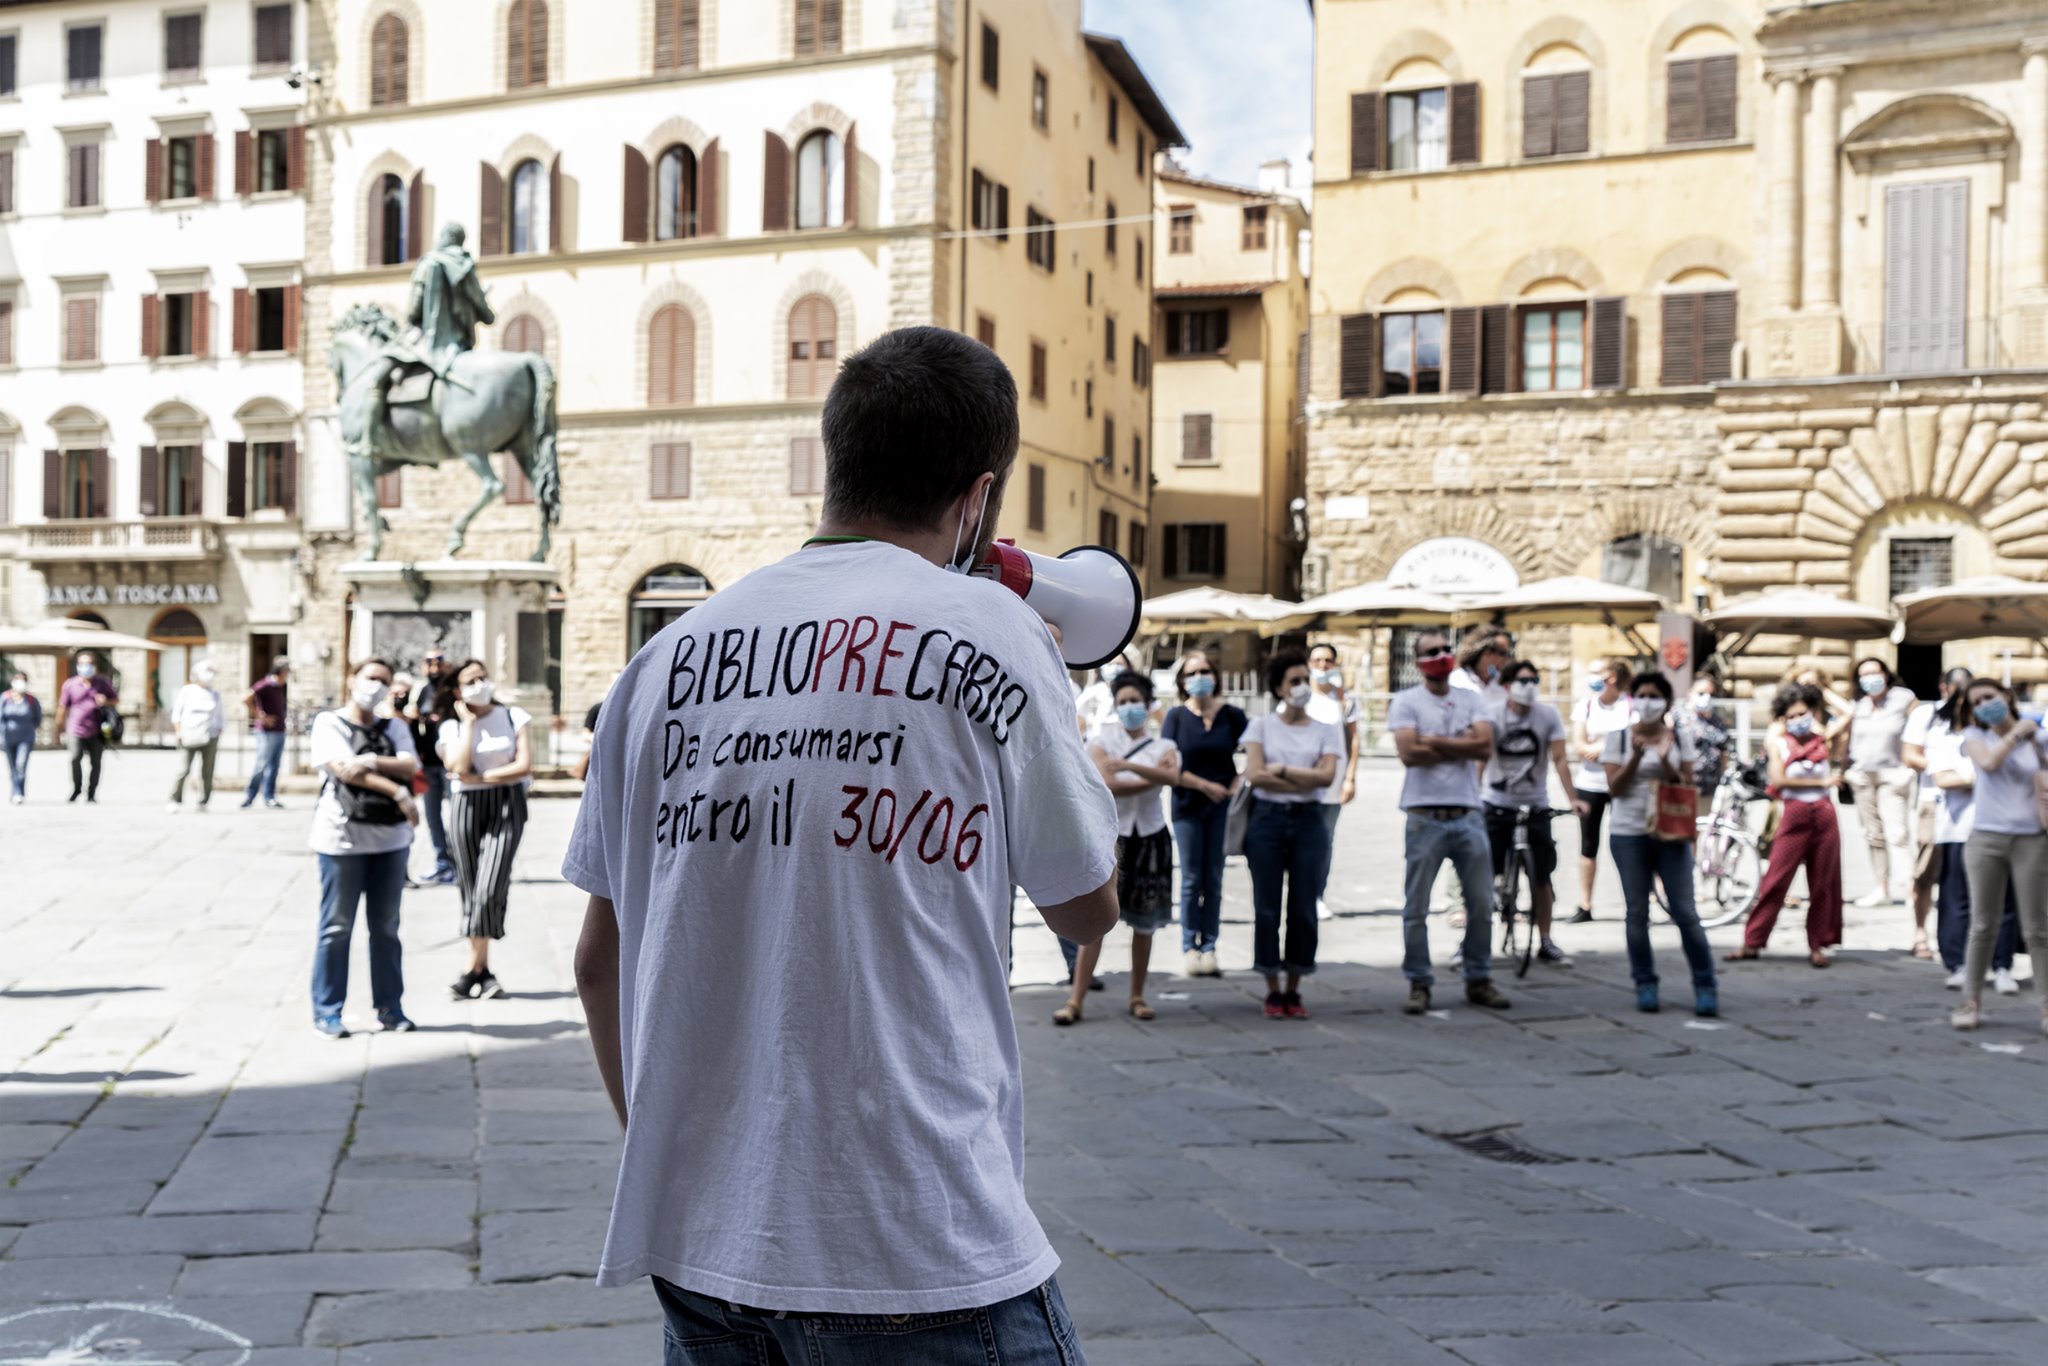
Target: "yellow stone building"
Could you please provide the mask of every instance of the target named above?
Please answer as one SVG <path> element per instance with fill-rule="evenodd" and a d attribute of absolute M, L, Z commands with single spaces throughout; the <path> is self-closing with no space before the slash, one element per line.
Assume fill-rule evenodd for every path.
<path fill-rule="evenodd" d="M 1472 592 L 1573 572 L 1651 588 L 1688 609 L 1761 588 L 1810 584 L 1884 606 L 1898 593 L 1988 571 L 2039 577 L 2048 566 L 2048 503 L 2036 479 L 2048 437 L 2040 409 L 2048 342 L 2048 12 L 2022 1 L 1843 0 L 1769 7 L 1758 0 L 1586 0 L 1564 13 L 1499 0 L 1324 0 L 1317 5 L 1316 236 L 1309 414 L 1309 562 L 1333 588 L 1390 575 Z M 1831 643 L 1767 638 L 1742 662 L 1745 677 L 1774 676 L 1793 654 L 1840 655 Z M 1905 649 L 1899 663 L 1924 688 L 1941 652 Z M 1957 644 L 1948 661 L 1990 666 L 1995 646 Z"/>
<path fill-rule="evenodd" d="M 838 359 L 891 327 L 932 322 L 980 336 L 1010 364 L 1023 402 L 1023 445 L 1000 530 L 1039 550 L 1105 540 L 1143 563 L 1147 554 L 1152 284 L 1147 225 L 1155 154 L 1183 138 L 1123 43 L 1081 31 L 1081 0 L 766 0 L 639 0 L 625 5 L 551 0 L 314 0 L 306 289 L 308 446 L 306 522 L 317 544 L 299 652 L 331 660 L 328 683 L 369 645 L 347 607 L 361 541 L 335 427 L 327 329 L 357 303 L 402 310 L 411 266 L 445 221 L 465 223 L 498 319 L 477 345 L 539 352 L 558 375 L 564 519 L 554 538 L 552 599 L 487 663 L 556 713 L 580 714 L 646 637 L 704 595 L 793 550 L 817 520 L 822 480 L 818 417 Z M 403 471 L 380 488 L 392 561 L 432 560 L 479 482 L 459 468 Z M 510 470 L 507 500 L 474 523 L 465 557 L 524 559 L 538 534 L 531 490 Z"/>

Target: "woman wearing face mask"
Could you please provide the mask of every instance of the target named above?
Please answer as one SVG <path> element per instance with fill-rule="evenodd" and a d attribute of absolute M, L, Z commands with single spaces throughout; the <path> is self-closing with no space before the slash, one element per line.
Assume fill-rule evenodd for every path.
<path fill-rule="evenodd" d="M 1178 751 L 1173 744 L 1148 732 L 1153 689 L 1148 677 L 1127 671 L 1113 685 L 1114 720 L 1089 743 L 1088 750 L 1116 802 L 1119 825 L 1118 854 L 1118 896 L 1121 920 L 1133 930 L 1129 1014 L 1140 1020 L 1152 1020 L 1155 1014 L 1144 997 L 1153 937 L 1159 928 L 1171 923 L 1173 848 L 1160 791 L 1175 786 L 1181 776 Z M 1078 1023 L 1102 949 L 1100 940 L 1080 948 L 1070 1000 L 1052 1016 L 1056 1025 Z"/>
<path fill-rule="evenodd" d="M 1693 980 L 1696 1014 L 1706 1018 L 1719 1014 L 1714 959 L 1694 906 L 1692 840 L 1663 840 L 1654 835 L 1656 788 L 1661 784 L 1692 785 L 1697 755 L 1688 734 L 1666 723 L 1674 693 L 1663 675 L 1652 673 L 1633 679 L 1634 725 L 1609 735 L 1602 758 L 1611 796 L 1610 847 L 1623 884 L 1626 909 L 1626 944 L 1639 1010 L 1652 1013 L 1660 1009 L 1658 981 L 1650 941 L 1648 922 L 1652 878 L 1662 883 L 1670 919 L 1677 926 Z"/>
<path fill-rule="evenodd" d="M 1120 655 L 1097 671 L 1097 676 L 1083 689 L 1075 700 L 1077 721 L 1084 743 L 1094 738 L 1099 730 L 1109 726 L 1114 720 L 1113 682 L 1124 674 L 1136 671 L 1128 655 Z"/>
<path fill-rule="evenodd" d="M 526 793 L 531 784 L 532 756 L 529 713 L 520 708 L 493 701 L 493 686 L 483 663 L 471 658 L 453 671 L 438 746 L 450 781 L 456 785 L 449 832 L 462 899 L 462 934 L 470 943 L 470 966 L 451 988 L 456 999 L 490 999 L 506 995 L 489 966 L 489 943 L 504 936 L 510 881 L 527 814 Z"/>
<path fill-rule="evenodd" d="M 1586 695 L 1573 708 L 1571 741 L 1574 757 L 1579 761 L 1574 796 L 1585 812 L 1580 817 L 1580 901 L 1571 919 L 1572 924 L 1591 921 L 1603 817 L 1610 799 L 1602 758 L 1608 736 L 1629 726 L 1635 718 L 1629 690 L 1633 675 L 1627 665 L 1618 660 L 1596 659 L 1590 663 Z"/>
<path fill-rule="evenodd" d="M 1961 758 L 1957 713 L 1964 700 L 1960 695 L 1973 679 L 1969 669 L 1958 667 L 1943 673 L 1938 686 L 1939 700 L 1917 704 L 1905 724 L 1900 750 L 1905 765 L 1916 773 L 1918 789 L 1914 839 L 1915 849 L 1912 908 L 1915 931 L 1912 955 L 1923 960 L 1936 957 L 1928 939 L 1928 925 L 1938 887 L 1944 899 L 1944 915 L 1937 925 L 1937 934 L 1946 933 L 1949 889 L 1942 879 L 1943 843 L 1965 840 L 1967 829 L 1944 842 L 1939 832 L 1953 827 L 1948 788 L 1938 776 L 1937 761 L 1967 769 L 1967 761 Z M 1947 964 L 1951 972 L 1951 987 L 1960 987 L 1963 942 L 1967 934 L 1967 913 L 1965 909 L 1957 932 L 1955 962 Z M 1958 783 L 1963 811 L 1968 811 L 1971 774 Z M 1963 886 L 1960 847 L 1955 849 L 1959 884 Z M 2008 918 L 2016 936 L 2016 916 Z"/>
<path fill-rule="evenodd" d="M 1913 818 L 1916 777 L 1902 755 L 1903 734 L 1917 700 L 1882 660 L 1867 657 L 1856 664 L 1857 696 L 1847 725 L 1848 785 L 1853 793 L 1875 877 L 1875 887 L 1855 904 L 1865 908 L 1906 902 L 1913 876 Z"/>
<path fill-rule="evenodd" d="M 1180 913 L 1186 976 L 1221 976 L 1216 949 L 1220 930 L 1228 800 L 1239 781 L 1235 756 L 1249 723 L 1243 711 L 1218 697 L 1216 669 L 1208 656 L 1196 650 L 1183 658 L 1174 676 L 1185 703 L 1167 713 L 1160 736 L 1178 749 L 1180 774 L 1173 788 L 1173 831 L 1180 862 Z"/>
<path fill-rule="evenodd" d="M 379 717 L 393 678 L 391 662 L 375 657 L 360 662 L 348 682 L 348 705 L 316 716 L 309 738 L 311 764 L 325 778 L 314 812 L 309 843 L 319 859 L 322 898 L 321 921 L 312 977 L 312 1001 L 315 1029 L 333 1039 L 349 1035 L 343 1021 L 352 934 L 359 903 L 366 915 L 373 1004 L 382 1029 L 402 1033 L 415 1028 L 403 1011 L 399 915 L 413 830 L 419 820 L 410 785 L 419 763 L 410 731 L 401 721 Z"/>
<path fill-rule="evenodd" d="M 1967 724 L 1961 749 L 1975 768 L 1973 828 L 1963 849 L 1972 906 L 1962 1002 L 1950 1017 L 1957 1029 L 1976 1029 L 1980 1023 L 1982 982 L 1993 958 L 2008 886 L 2016 897 L 2023 934 L 2037 960 L 2032 977 L 2044 1034 L 2048 1034 L 2048 971 L 2039 966 L 2048 956 L 2048 841 L 2034 792 L 2047 757 L 2037 723 L 2019 716 L 2012 691 L 1986 678 L 1971 682 L 1966 693 Z"/>
<path fill-rule="evenodd" d="M 14 670 L 6 693 L 0 695 L 0 748 L 4 748 L 10 776 L 10 804 L 22 804 L 25 800 L 25 784 L 28 765 L 42 719 L 41 702 L 30 692 L 28 676 L 19 670 Z"/>
<path fill-rule="evenodd" d="M 1830 744 L 1824 730 L 1825 700 L 1818 685 L 1796 684 L 1781 688 L 1772 705 L 1774 724 L 1765 741 L 1772 790 L 1783 799 L 1783 810 L 1756 905 L 1747 922 L 1743 948 L 1725 957 L 1730 961 L 1760 958 L 1798 869 L 1806 869 L 1809 900 L 1806 922 L 1810 965 L 1818 969 L 1830 966 L 1829 948 L 1841 941 L 1842 919 L 1840 839 L 1835 810 L 1828 796 L 1835 782 L 1830 775 Z"/>
<path fill-rule="evenodd" d="M 1318 933 L 1315 907 L 1330 865 L 1330 833 L 1321 811 L 1320 795 L 1335 778 L 1346 748 L 1335 726 L 1312 720 L 1307 709 L 1313 692 L 1305 655 L 1289 649 L 1275 654 L 1265 666 L 1265 680 L 1278 710 L 1252 720 L 1243 738 L 1248 760 L 1243 780 L 1254 789 L 1244 849 L 1253 885 L 1255 922 L 1254 969 L 1265 976 L 1269 990 L 1263 1009 L 1268 1018 L 1308 1018 L 1298 990 L 1301 978 L 1314 972 Z M 1282 948 L 1283 890 L 1286 931 Z"/>
<path fill-rule="evenodd" d="M 1718 679 L 1712 673 L 1702 673 L 1695 678 L 1684 711 L 1674 719 L 1678 727 L 1690 739 L 1696 755 L 1695 768 L 1700 796 L 1699 803 L 1702 814 L 1711 810 L 1715 794 L 1725 773 L 1728 756 L 1733 747 L 1733 736 L 1718 712 Z"/>
<path fill-rule="evenodd" d="M 1974 679 L 1965 669 L 1944 678 L 1944 687 L 1954 684 L 1920 736 L 1922 764 L 1936 792 L 1930 840 L 1939 892 L 1939 913 L 1936 938 L 1948 989 L 1961 990 L 1967 982 L 1966 964 L 1972 913 L 1972 900 L 1966 860 L 1967 841 L 1974 828 L 1976 769 L 1963 747 L 1969 688 Z M 2011 970 L 2019 941 L 2018 908 L 2012 888 L 2009 884 L 1991 962 L 1997 994 L 2012 995 L 2019 990 Z"/>
<path fill-rule="evenodd" d="M 189 680 L 181 687 L 172 707 L 171 722 L 180 752 L 180 768 L 169 795 L 168 811 L 181 811 L 184 789 L 196 758 L 200 769 L 200 792 L 194 811 L 205 813 L 212 793 L 216 755 L 225 717 L 221 695 L 213 686 L 217 668 L 211 660 L 201 660 L 193 666 Z"/>

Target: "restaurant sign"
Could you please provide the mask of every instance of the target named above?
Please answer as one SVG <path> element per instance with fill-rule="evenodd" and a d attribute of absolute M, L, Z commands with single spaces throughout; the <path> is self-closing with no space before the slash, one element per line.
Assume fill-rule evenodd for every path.
<path fill-rule="evenodd" d="M 218 605 L 222 599 L 217 584 L 145 583 L 141 584 L 119 584 L 51 585 L 46 592 L 46 606 L 51 607 L 193 605 Z"/>

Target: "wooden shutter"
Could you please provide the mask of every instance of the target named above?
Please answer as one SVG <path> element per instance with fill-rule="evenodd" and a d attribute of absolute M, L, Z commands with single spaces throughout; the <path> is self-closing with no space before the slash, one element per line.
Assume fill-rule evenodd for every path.
<path fill-rule="evenodd" d="M 15 364 L 14 357 L 14 305 L 12 299 L 0 299 L 0 367 L 11 367 Z M 4 480 L 0 480 L 0 484 L 4 484 Z"/>
<path fill-rule="evenodd" d="M 210 337 L 210 295 L 204 291 L 195 291 L 190 296 L 192 354 L 198 358 L 207 358 L 211 356 Z"/>
<path fill-rule="evenodd" d="M 1374 315 L 1368 313 L 1343 316 L 1340 320 L 1339 390 L 1341 398 L 1371 397 L 1377 388 L 1377 367 L 1375 355 L 1377 335 L 1377 321 Z"/>
<path fill-rule="evenodd" d="M 1623 389 L 1627 384 L 1626 299 L 1619 297 L 1593 299 L 1589 307 L 1591 362 L 1589 369 L 1589 387 L 1596 390 Z"/>
<path fill-rule="evenodd" d="M 505 252 L 505 209 L 503 179 L 496 167 L 487 162 L 480 164 L 480 192 L 478 246 L 477 255 L 491 257 Z"/>
<path fill-rule="evenodd" d="M 292 125 L 286 132 L 286 189 L 293 192 L 303 192 L 305 185 L 305 140 L 306 130 L 304 125 Z"/>
<path fill-rule="evenodd" d="M 1381 96 L 1378 91 L 1356 92 L 1351 95 L 1350 166 L 1353 175 L 1379 170 L 1381 162 L 1380 127 Z"/>
<path fill-rule="evenodd" d="M 301 286 L 296 283 L 283 287 L 283 348 L 286 354 L 295 354 L 300 350 Z"/>
<path fill-rule="evenodd" d="M 1006 241 L 1008 236 L 1009 218 L 1009 190 L 1007 184 L 997 184 L 996 189 L 996 221 L 994 225 L 998 241 Z M 1115 227 L 1111 224 L 1110 250 L 1113 255 Z"/>
<path fill-rule="evenodd" d="M 844 199 L 843 208 L 843 226 L 850 228 L 858 226 L 859 210 L 859 163 L 856 139 L 856 125 L 850 122 L 842 142 Z M 1007 229 L 1007 188 L 1002 193 L 1001 216 L 1003 220 L 1003 227 Z"/>
<path fill-rule="evenodd" d="M 383 265 L 385 254 L 384 229 L 384 177 L 380 175 L 373 179 L 367 192 L 366 265 L 373 268 Z"/>
<path fill-rule="evenodd" d="M 1737 317 L 1737 293 L 1733 290 L 1712 292 L 1700 296 L 1701 382 L 1709 383 L 1727 380 L 1732 377 L 1732 352 L 1736 339 Z"/>
<path fill-rule="evenodd" d="M 1739 58 L 1731 53 L 1700 59 L 1701 137 L 1712 140 L 1734 139 L 1738 133 Z"/>
<path fill-rule="evenodd" d="M 249 350 L 249 338 L 250 290 L 245 287 L 235 287 L 232 296 L 231 343 L 235 355 L 247 355 Z"/>
<path fill-rule="evenodd" d="M 1522 121 L 1522 157 L 1539 158 L 1553 155 L 1557 149 L 1557 77 L 1552 75 L 1531 75 L 1524 78 Z"/>
<path fill-rule="evenodd" d="M 75 362 L 88 363 L 99 360 L 97 310 L 98 299 L 95 295 L 66 299 L 67 336 L 66 359 Z"/>
<path fill-rule="evenodd" d="M 1884 367 L 1887 373 L 1904 373 L 1919 368 L 1915 362 L 1920 350 L 1920 334 L 1923 324 L 1916 278 L 1921 230 L 1916 213 L 1919 185 L 1894 185 L 1886 191 L 1886 219 L 1884 299 Z"/>
<path fill-rule="evenodd" d="M 1181 458 L 1184 463 L 1209 463 L 1214 461 L 1213 434 L 1213 414 L 1184 414 L 1182 418 L 1182 449 Z"/>
<path fill-rule="evenodd" d="M 1668 143 L 1683 143 L 1701 140 L 1705 135 L 1702 81 L 1703 59 L 1675 59 L 1667 63 L 1667 83 L 1666 138 Z"/>
<path fill-rule="evenodd" d="M 1479 127 L 1480 95 L 1478 82 L 1469 82 L 1450 85 L 1448 93 L 1449 117 L 1449 142 L 1446 161 L 1450 164 L 1477 163 L 1480 159 L 1480 131 Z"/>
<path fill-rule="evenodd" d="M 1700 323 L 1701 295 L 1694 293 L 1672 293 L 1662 296 L 1661 323 L 1662 327 L 1660 381 L 1665 387 L 1701 384 Z"/>
<path fill-rule="evenodd" d="M 654 406 L 688 405 L 694 401 L 694 319 L 681 304 L 669 304 L 660 309 L 651 321 L 649 331 L 648 403 Z"/>
<path fill-rule="evenodd" d="M 425 223 L 425 188 L 423 171 L 416 171 L 408 187 L 407 238 L 405 246 L 405 258 L 409 261 L 419 259 L 422 254 L 423 238 Z"/>
<path fill-rule="evenodd" d="M 550 252 L 560 252 L 563 248 L 566 208 L 562 191 L 563 183 L 561 163 L 561 154 L 557 153 L 550 163 L 548 175 L 548 244 Z"/>
<path fill-rule="evenodd" d="M 89 473 L 91 485 L 89 515 L 96 519 L 106 519 L 110 514 L 110 467 L 109 452 L 104 448 L 96 448 L 89 453 Z"/>
<path fill-rule="evenodd" d="M 1478 393 L 1481 386 L 1481 309 L 1474 307 L 1448 309 L 1446 323 L 1445 392 L 1467 394 Z"/>
<path fill-rule="evenodd" d="M 43 514 L 46 520 L 59 520 L 62 516 L 62 480 L 63 460 L 61 451 L 46 448 L 43 461 Z"/>
<path fill-rule="evenodd" d="M 196 197 L 202 200 L 210 200 L 215 197 L 216 183 L 216 138 L 210 134 L 201 134 L 194 138 L 196 169 Z"/>
<path fill-rule="evenodd" d="M 1556 153 L 1560 155 L 1581 154 L 1588 152 L 1590 147 L 1590 92 L 1591 74 L 1588 70 L 1560 73 L 1555 79 Z"/>
<path fill-rule="evenodd" d="M 794 53 L 799 56 L 814 55 L 817 51 L 817 9 L 819 0 L 794 0 Z"/>
<path fill-rule="evenodd" d="M 161 481 L 161 466 L 159 448 L 153 445 L 144 445 L 139 448 L 139 490 L 138 509 L 141 517 L 154 517 L 160 514 L 159 496 Z"/>
<path fill-rule="evenodd" d="M 763 231 L 788 230 L 790 222 L 790 194 L 789 149 L 787 143 L 772 130 L 765 134 L 764 163 Z"/>
<path fill-rule="evenodd" d="M 719 139 L 714 137 L 706 145 L 697 163 L 698 185 L 698 236 L 719 236 L 719 230 L 719 169 L 720 147 Z"/>
<path fill-rule="evenodd" d="M 141 354 L 146 358 L 157 358 L 160 352 L 159 313 L 159 297 L 153 293 L 141 296 L 141 322 L 140 345 Z"/>
<path fill-rule="evenodd" d="M 655 67 L 659 71 L 695 69 L 699 64 L 700 17 L 698 0 L 657 0 L 655 47 Z"/>
<path fill-rule="evenodd" d="M 252 133 L 248 130 L 237 130 L 234 135 L 234 164 L 233 177 L 234 193 L 238 196 L 245 196 L 254 192 L 254 167 Z"/>
<path fill-rule="evenodd" d="M 247 516 L 247 442 L 228 442 L 228 448 L 225 516 L 232 518 L 241 518 Z"/>
<path fill-rule="evenodd" d="M 387 14 L 377 20 L 373 27 L 369 102 L 373 108 L 391 103 L 391 85 L 390 81 L 392 26 L 401 22 L 395 14 Z"/>
<path fill-rule="evenodd" d="M 279 489 L 281 510 L 288 516 L 295 516 L 297 512 L 297 498 L 298 450 L 295 442 L 287 441 L 282 443 Z"/>
<path fill-rule="evenodd" d="M 650 175 L 647 159 L 637 147 L 626 143 L 623 156 L 622 237 L 624 241 L 637 243 L 649 241 Z"/>
<path fill-rule="evenodd" d="M 817 36 L 818 50 L 822 53 L 839 53 L 843 47 L 842 20 L 843 0 L 817 0 Z"/>
<path fill-rule="evenodd" d="M 1481 393 L 1498 393 L 1511 391 L 1509 356 L 1512 349 L 1512 309 L 1508 304 L 1483 306 L 1480 310 L 1480 365 L 1479 388 Z"/>
<path fill-rule="evenodd" d="M 11 148 L 0 149 L 0 216 L 14 213 L 14 154 Z"/>
<path fill-rule="evenodd" d="M 206 462 L 203 445 L 195 444 L 191 449 L 191 458 L 186 474 L 189 503 L 189 516 L 205 516 L 204 475 Z"/>
<path fill-rule="evenodd" d="M 153 138 L 147 141 L 145 153 L 145 197 L 147 202 L 154 203 L 160 202 L 163 197 L 163 143 L 161 139 Z M 80 203 L 74 195 L 74 207 Z M 74 180 L 84 178 L 75 173 Z"/>
<path fill-rule="evenodd" d="M 691 444 L 687 442 L 656 442 L 650 446 L 650 497 L 654 499 L 682 499 L 690 496 L 691 472 Z"/>

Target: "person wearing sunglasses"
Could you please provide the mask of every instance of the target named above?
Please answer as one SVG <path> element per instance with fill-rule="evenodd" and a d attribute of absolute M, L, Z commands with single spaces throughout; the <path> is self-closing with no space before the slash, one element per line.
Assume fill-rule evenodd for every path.
<path fill-rule="evenodd" d="M 1217 669 L 1207 655 L 1197 650 L 1183 657 L 1175 672 L 1175 683 L 1184 703 L 1168 712 L 1161 727 L 1161 738 L 1177 747 L 1181 769 L 1172 792 L 1172 827 L 1180 865 L 1180 910 L 1185 976 L 1221 976 L 1216 954 L 1221 920 L 1226 828 L 1230 796 L 1240 782 L 1235 757 L 1249 724 L 1245 712 L 1219 697 Z"/>
<path fill-rule="evenodd" d="M 1492 757 L 1493 728 L 1483 694 L 1450 686 L 1456 662 L 1445 633 L 1427 630 L 1415 640 L 1415 664 L 1424 681 L 1395 695 L 1386 720 L 1405 772 L 1400 804 L 1406 814 L 1403 971 L 1411 986 L 1403 1012 L 1417 1016 L 1429 1010 L 1433 985 L 1427 922 L 1432 887 L 1446 860 L 1456 869 L 1466 908 L 1462 963 L 1467 1002 L 1500 1010 L 1511 1003 L 1490 981 L 1493 895 L 1490 846 L 1481 808 L 1477 764 Z"/>

